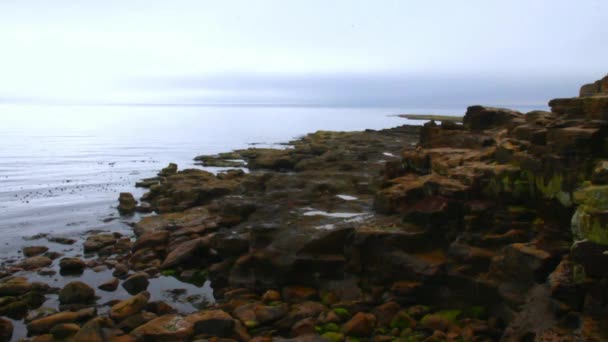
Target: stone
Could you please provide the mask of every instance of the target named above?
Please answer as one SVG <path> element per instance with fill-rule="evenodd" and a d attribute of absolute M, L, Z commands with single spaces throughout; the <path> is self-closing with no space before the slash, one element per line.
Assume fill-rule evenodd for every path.
<path fill-rule="evenodd" d="M 309 335 L 313 335 L 316 333 L 315 328 L 315 320 L 311 318 L 306 318 L 295 323 L 292 328 L 291 331 L 292 335 L 296 337 L 301 336 Z"/>
<path fill-rule="evenodd" d="M 145 324 L 140 326 L 131 332 L 130 334 L 139 340 L 148 341 L 187 341 L 193 334 L 193 324 L 187 319 L 178 315 L 165 315 L 152 320 Z"/>
<path fill-rule="evenodd" d="M 21 319 L 27 315 L 28 305 L 25 301 L 21 300 L 14 300 L 5 304 L 0 307 L 0 316 L 6 316 L 10 318 L 18 320 Z"/>
<path fill-rule="evenodd" d="M 577 280 L 578 283 L 582 283 L 587 275 L 593 277 L 601 278 L 604 277 L 608 277 L 608 256 L 608 246 L 587 240 L 580 240 L 582 241 L 577 241 L 572 245 L 571 256 L 573 261 L 579 264 L 580 267 L 575 267 L 573 274 Z"/>
<path fill-rule="evenodd" d="M 273 306 L 268 306 L 258 303 L 250 303 L 238 307 L 233 311 L 233 315 L 243 323 L 248 329 L 256 326 L 269 324 L 282 318 L 288 314 L 289 310 L 288 306 L 285 304 Z"/>
<path fill-rule="evenodd" d="M 48 251 L 48 247 L 44 246 L 27 246 L 29 247 L 25 247 L 22 249 L 24 256 L 29 257 L 31 257 L 43 254 Z"/>
<path fill-rule="evenodd" d="M 278 291 L 274 290 L 269 290 L 265 292 L 262 297 L 262 301 L 266 303 L 276 302 L 281 300 L 281 295 Z"/>
<path fill-rule="evenodd" d="M 116 240 L 117 240 L 115 236 L 111 234 L 96 234 L 88 236 L 86 240 L 83 245 L 85 253 L 91 253 L 96 252 L 100 250 L 105 247 L 115 244 Z"/>
<path fill-rule="evenodd" d="M 203 239 L 200 238 L 184 242 L 177 246 L 169 253 L 163 262 L 161 266 L 162 269 L 166 269 L 174 267 L 182 264 L 188 262 L 192 258 L 202 251 L 206 250 L 205 244 Z"/>
<path fill-rule="evenodd" d="M 50 331 L 51 335 L 57 340 L 62 340 L 70 338 L 77 334 L 80 329 L 79 325 L 72 323 L 64 323 L 54 326 Z"/>
<path fill-rule="evenodd" d="M 234 320 L 227 312 L 220 310 L 207 310 L 187 316 L 187 320 L 193 324 L 194 334 L 199 335 L 223 337 L 229 337 L 233 335 L 235 324 Z"/>
<path fill-rule="evenodd" d="M 423 328 L 433 331 L 437 330 L 442 331 L 446 331 L 455 323 L 447 317 L 443 315 L 439 314 L 428 314 L 421 319 L 420 324 Z"/>
<path fill-rule="evenodd" d="M 19 296 L 31 291 L 33 285 L 27 282 L 27 278 L 17 277 L 18 278 L 13 278 L 6 281 L 0 284 L 0 297 L 11 296 Z"/>
<path fill-rule="evenodd" d="M 118 263 L 114 266 L 114 270 L 112 275 L 115 277 L 122 278 L 128 274 L 129 272 L 129 267 L 126 265 L 122 263 Z"/>
<path fill-rule="evenodd" d="M 376 319 L 374 315 L 369 313 L 359 312 L 345 324 L 342 328 L 343 333 L 347 336 L 367 336 L 371 335 L 375 327 L 376 323 Z"/>
<path fill-rule="evenodd" d="M 49 237 L 48 240 L 50 242 L 56 243 L 64 245 L 71 245 L 75 243 L 76 241 L 76 240 L 71 238 L 58 236 L 52 236 L 54 237 Z"/>
<path fill-rule="evenodd" d="M 137 202 L 134 197 L 131 193 L 123 192 L 125 193 L 120 193 L 119 198 L 119 202 L 118 211 L 119 211 L 121 215 L 130 215 L 134 213 L 137 206 Z"/>
<path fill-rule="evenodd" d="M 39 256 L 41 255 L 37 256 L 30 257 L 26 259 L 21 262 L 20 267 L 21 267 L 26 270 L 33 270 L 41 268 L 46 267 L 52 264 L 52 260 L 49 258 L 45 256 Z"/>
<path fill-rule="evenodd" d="M 162 177 L 167 177 L 176 174 L 178 170 L 178 165 L 174 163 L 169 163 L 167 167 L 163 168 L 159 173 L 158 175 Z"/>
<path fill-rule="evenodd" d="M 288 314 L 273 325 L 281 330 L 290 330 L 294 324 L 303 319 L 308 318 L 316 318 L 327 309 L 323 304 L 316 302 L 311 301 L 303 302 L 302 303 L 294 304 Z"/>
<path fill-rule="evenodd" d="M 14 328 L 12 322 L 9 320 L 2 318 L 0 318 L 0 341 L 10 341 L 12 337 Z"/>
<path fill-rule="evenodd" d="M 401 309 L 398 303 L 391 301 L 382 304 L 374 309 L 372 313 L 373 313 L 377 320 L 377 325 L 384 327 L 389 326 L 393 318 Z"/>
<path fill-rule="evenodd" d="M 95 311 L 91 309 L 84 309 L 77 312 L 66 311 L 55 314 L 32 321 L 27 325 L 28 334 L 33 335 L 39 335 L 47 333 L 55 326 L 59 324 L 66 323 L 71 323 L 88 319 L 94 317 Z"/>
<path fill-rule="evenodd" d="M 138 293 L 146 290 L 149 284 L 149 277 L 147 273 L 143 272 L 139 272 L 132 275 L 127 278 L 122 284 L 123 287 L 129 294 L 134 295 Z"/>
<path fill-rule="evenodd" d="M 61 304 L 85 304 L 93 302 L 95 299 L 95 291 L 88 285 L 82 282 L 78 281 L 74 281 L 67 284 L 63 287 L 59 293 L 59 300 Z"/>
<path fill-rule="evenodd" d="M 308 287 L 300 286 L 287 286 L 282 289 L 282 298 L 286 301 L 292 303 L 297 303 L 318 298 L 318 293 L 316 289 Z"/>
<path fill-rule="evenodd" d="M 114 322 L 110 319 L 106 317 L 97 317 L 92 319 L 82 326 L 73 338 L 73 342 L 102 342 L 109 341 L 113 335 L 110 329 L 114 327 Z"/>
<path fill-rule="evenodd" d="M 148 232 L 138 237 L 132 247 L 132 251 L 135 252 L 141 249 L 148 248 L 154 248 L 160 246 L 164 246 L 166 243 L 170 235 L 168 231 L 155 231 L 151 232 Z"/>
<path fill-rule="evenodd" d="M 152 302 L 149 302 L 146 308 L 147 311 L 154 313 L 159 316 L 168 314 L 175 313 L 176 310 L 170 305 L 167 303 L 163 301 L 156 301 Z"/>
<path fill-rule="evenodd" d="M 150 298 L 150 294 L 145 291 L 139 293 L 131 298 L 121 301 L 112 306 L 110 313 L 110 317 L 116 321 L 119 322 L 128 317 L 138 313 L 146 307 Z"/>
<path fill-rule="evenodd" d="M 106 281 L 98 286 L 99 289 L 107 292 L 111 292 L 116 290 L 119 284 L 119 279 L 114 277 L 114 278 L 111 279 Z"/>
<path fill-rule="evenodd" d="M 78 258 L 64 258 L 62 259 L 61 259 L 59 264 L 60 268 L 60 273 L 63 274 L 82 274 L 86 265 L 84 261 Z"/>
<path fill-rule="evenodd" d="M 501 108 L 495 108 L 479 106 L 472 106 L 467 108 L 467 111 L 463 119 L 463 123 L 465 127 L 473 131 L 476 131 L 495 128 L 511 126 L 514 122 L 523 122 L 524 118 L 523 114 L 515 111 Z"/>
<path fill-rule="evenodd" d="M 144 324 L 157 318 L 159 316 L 153 313 L 144 311 L 128 317 L 119 323 L 118 328 L 126 332 L 129 332 Z"/>

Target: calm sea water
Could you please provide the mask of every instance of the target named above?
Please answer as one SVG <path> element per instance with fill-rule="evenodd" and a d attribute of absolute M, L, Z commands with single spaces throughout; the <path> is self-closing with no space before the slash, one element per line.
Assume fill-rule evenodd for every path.
<path fill-rule="evenodd" d="M 339 130 L 343 131 L 386 128 L 408 123 L 419 123 L 391 116 L 398 113 L 462 114 L 466 108 L 439 109 L 419 108 L 349 108 L 230 106 L 214 107 L 188 106 L 44 106 L 0 105 L 0 231 L 2 235 L 0 255 L 12 252 L 23 244 L 22 237 L 43 233 L 62 235 L 78 234 L 91 229 L 129 229 L 115 212 L 118 194 L 124 190 L 139 195 L 143 192 L 133 187 L 137 180 L 153 176 L 171 161 L 177 163 L 181 169 L 195 167 L 192 158 L 201 154 L 211 154 L 255 145 L 272 146 L 317 130 Z"/>

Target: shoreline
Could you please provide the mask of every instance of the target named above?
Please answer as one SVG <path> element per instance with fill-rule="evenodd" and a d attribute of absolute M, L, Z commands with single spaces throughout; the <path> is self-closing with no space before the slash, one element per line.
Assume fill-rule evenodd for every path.
<path fill-rule="evenodd" d="M 132 225 L 135 236 L 99 232 L 88 234 L 81 248 L 93 258 L 80 257 L 80 243 L 70 247 L 74 257 L 59 260 L 60 272 L 73 274 L 60 289 L 40 282 L 43 278 L 2 277 L 0 281 L 0 311 L 16 316 L 39 314 L 28 321 L 27 330 L 40 341 L 71 337 L 74 341 L 103 340 L 125 341 L 190 340 L 214 338 L 256 342 L 277 340 L 352 341 L 518 340 L 524 338 L 602 339 L 608 336 L 601 322 L 605 317 L 605 249 L 608 245 L 601 216 L 608 185 L 605 141 L 608 137 L 608 95 L 585 93 L 584 97 L 551 100 L 552 112 L 536 111 L 525 114 L 510 110 L 477 106 L 469 107 L 461 125 L 452 121 L 357 132 L 316 131 L 290 143 L 286 149 L 252 148 L 196 158 L 203 165 L 238 168 L 214 174 L 196 169 L 179 170 L 173 163 L 139 185 L 149 189 L 138 202 L 130 193 L 121 194 L 118 208 L 124 216 L 137 212 L 157 212 Z M 180 301 L 159 295 L 157 285 L 176 278 L 214 291 L 190 312 L 175 304 Z M 21 268 L 44 269 L 53 264 L 48 251 L 39 248 L 19 263 Z M 202 294 L 204 290 L 174 288 L 167 291 L 175 296 Z M 91 284 L 68 282 L 83 274 L 100 276 Z M 36 309 L 44 304 L 60 307 L 58 314 Z M 8 321 L 0 319 L 0 336 L 6 336 Z M 14 325 L 21 335 L 24 325 Z"/>

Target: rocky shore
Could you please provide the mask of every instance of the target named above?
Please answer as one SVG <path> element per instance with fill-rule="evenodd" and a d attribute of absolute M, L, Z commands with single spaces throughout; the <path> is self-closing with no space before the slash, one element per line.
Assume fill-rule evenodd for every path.
<path fill-rule="evenodd" d="M 77 252 L 60 253 L 44 244 L 32 244 L 23 250 L 24 258 L 3 265 L 0 283 L 0 316 L 0 341 L 10 341 L 20 324 L 29 341 L 286 341 L 608 341 L 608 77 L 581 88 L 580 97 L 550 100 L 551 112 L 536 111 L 525 114 L 510 110 L 477 106 L 469 107 L 461 124 L 453 121 L 364 132 L 317 132 L 286 144 L 285 149 L 249 149 L 195 158 L 202 165 L 226 168 L 216 174 L 197 169 L 180 170 L 172 163 L 155 177 L 136 184 L 149 190 L 138 202 L 131 194 L 121 194 L 118 209 L 122 215 L 155 212 L 133 225 L 133 235 L 103 232 L 90 233 L 81 244 L 70 238 L 45 237 L 56 246 L 76 245 Z M 175 286 L 166 290 L 176 298 L 184 295 L 188 284 L 190 306 L 157 297 L 160 284 Z M 57 269 L 64 281 L 59 284 L 44 280 Z M 208 297 L 199 297 L 210 286 Z"/>

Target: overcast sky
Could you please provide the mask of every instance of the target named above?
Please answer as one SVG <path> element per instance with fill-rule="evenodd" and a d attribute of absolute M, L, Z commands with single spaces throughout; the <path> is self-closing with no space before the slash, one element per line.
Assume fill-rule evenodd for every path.
<path fill-rule="evenodd" d="M 67 0 L 42 1 L 0 0 L 0 101 L 20 101 L 166 103 L 253 102 L 349 104 L 449 101 L 539 102 L 551 97 L 575 95 L 580 85 L 608 74 L 608 24 L 608 2 L 604 0 L 470 0 L 464 1 L 442 0 L 409 1 L 405 0 L 273 0 L 209 1 L 191 0 L 151 1 L 107 0 L 103 1 Z"/>

